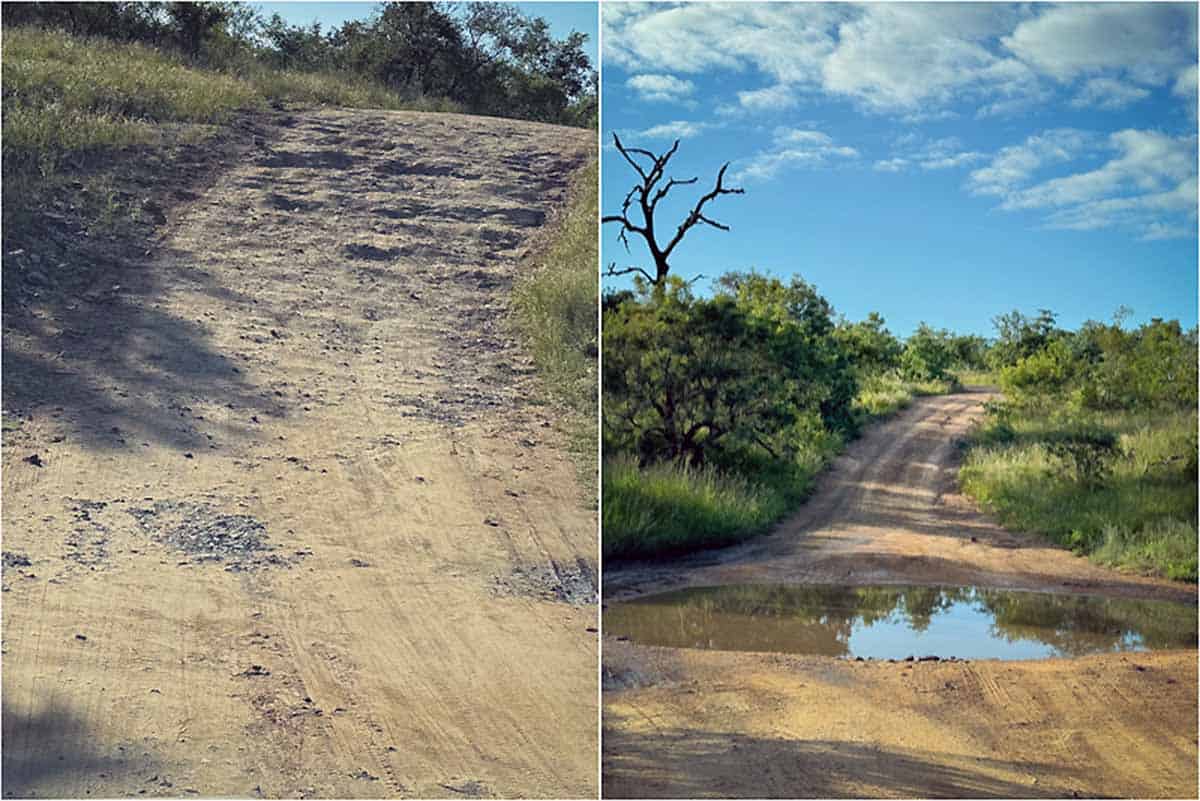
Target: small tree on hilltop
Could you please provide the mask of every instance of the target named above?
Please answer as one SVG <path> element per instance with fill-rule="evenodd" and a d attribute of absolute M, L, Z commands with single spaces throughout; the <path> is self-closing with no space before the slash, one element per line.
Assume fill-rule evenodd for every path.
<path fill-rule="evenodd" d="M 743 194 L 745 189 L 725 187 L 723 181 L 729 162 L 720 168 L 714 188 L 699 199 L 691 211 L 679 225 L 669 241 L 661 245 L 656 233 L 654 216 L 658 205 L 675 186 L 696 184 L 698 177 L 682 180 L 672 178 L 661 184 L 668 163 L 679 147 L 679 140 L 664 154 L 658 155 L 641 148 L 626 148 L 614 132 L 614 142 L 618 151 L 636 172 L 640 180 L 625 197 L 620 214 L 603 216 L 602 223 L 617 223 L 621 225 L 620 239 L 628 252 L 629 246 L 628 233 L 634 233 L 644 240 L 654 260 L 654 274 L 641 267 L 616 268 L 615 263 L 610 265 L 606 274 L 612 276 L 640 273 L 654 286 L 661 288 L 669 272 L 669 257 L 690 229 L 702 223 L 724 231 L 731 230 L 727 226 L 704 215 L 704 206 L 719 196 L 727 194 Z M 640 224 L 629 217 L 634 207 L 641 217 Z M 640 162 L 634 156 L 650 160 L 649 168 Z"/>

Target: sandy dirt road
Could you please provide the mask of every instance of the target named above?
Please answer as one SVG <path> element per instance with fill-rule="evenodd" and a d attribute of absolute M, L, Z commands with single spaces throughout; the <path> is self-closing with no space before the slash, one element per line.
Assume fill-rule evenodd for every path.
<path fill-rule="evenodd" d="M 25 319 L 6 327 L 4 447 L 3 780 L 4 796 L 570 797 L 596 793 L 596 559 L 595 512 L 564 446 L 553 409 L 537 403 L 537 380 L 506 324 L 507 297 L 522 255 L 567 197 L 571 173 L 594 154 L 594 135 L 582 130 L 460 115 L 326 110 L 275 116 L 249 148 L 201 192 L 185 193 L 145 257 L 99 269 L 91 289 L 61 308 L 30 306 Z"/>
<path fill-rule="evenodd" d="M 609 639 L 604 640 L 603 792 L 606 797 L 1195 797 L 1197 792 L 1197 653 L 1193 650 L 1027 662 L 859 663 L 828 658 L 669 649 Z M 769 536 L 668 564 L 627 564 L 604 572 L 605 602 L 688 586 L 754 583 L 955 584 L 1196 602 L 1196 587 L 1114 573 L 1034 537 L 1004 531 L 956 490 L 959 442 L 991 394 L 976 391 L 923 399 L 852 444 L 822 479 L 811 502 Z"/>

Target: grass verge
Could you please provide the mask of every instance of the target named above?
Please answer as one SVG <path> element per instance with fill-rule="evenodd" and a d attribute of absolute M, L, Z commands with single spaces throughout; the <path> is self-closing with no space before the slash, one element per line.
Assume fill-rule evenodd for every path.
<path fill-rule="evenodd" d="M 1044 408 L 994 411 L 973 434 L 960 479 L 964 491 L 996 515 L 1005 527 L 1038 533 L 1101 564 L 1190 582 L 1197 579 L 1197 414 L 1193 411 L 1158 413 L 1136 412 L 1082 413 Z M 1113 448 L 1082 476 L 1055 445 L 1083 431 L 1114 444 Z"/>
<path fill-rule="evenodd" d="M 551 398 L 567 410 L 572 450 L 585 483 L 594 497 L 597 468 L 597 409 L 598 203 L 598 161 L 592 161 L 575 176 L 571 200 L 548 245 L 530 261 L 528 270 L 514 287 L 513 316 Z"/>

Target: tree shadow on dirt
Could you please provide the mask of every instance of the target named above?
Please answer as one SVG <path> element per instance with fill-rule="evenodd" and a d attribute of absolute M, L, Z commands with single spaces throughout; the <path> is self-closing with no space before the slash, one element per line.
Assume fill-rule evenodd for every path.
<path fill-rule="evenodd" d="M 793 740 L 698 730 L 660 729 L 653 733 L 632 733 L 616 728 L 613 714 L 605 711 L 602 774 L 604 798 L 668 797 L 827 798 L 843 797 L 1010 798 L 1060 797 L 1071 794 L 1069 787 L 1083 785 L 1073 773 L 1053 764 L 1017 763 L 985 757 L 972 757 L 928 751 L 887 749 L 868 743 L 826 740 Z M 1017 774 L 1022 780 L 1005 778 Z"/>
<path fill-rule="evenodd" d="M 37 713 L 27 714 L 5 701 L 0 712 L 4 745 L 2 752 L 0 778 L 4 798 L 71 797 L 69 789 L 89 780 L 112 778 L 114 774 L 137 774 L 130 781 L 159 773 L 159 758 L 146 752 L 142 744 L 114 747 L 114 754 L 103 754 L 98 750 L 95 733 L 85 720 L 61 704 L 45 706 Z M 154 785 L 153 790 L 160 792 L 160 788 Z"/>
<path fill-rule="evenodd" d="M 220 296 L 227 291 L 198 268 L 202 253 L 163 253 L 157 226 L 178 207 L 210 186 L 250 148 L 255 136 L 271 132 L 258 118 L 249 118 L 200 145 L 134 149 L 111 155 L 106 165 L 82 168 L 50 195 L 48 202 L 17 230 L 5 231 L 3 299 L 3 405 L 7 415 L 52 417 L 73 437 L 96 449 L 134 448 L 150 440 L 183 450 L 212 447 L 216 438 L 242 435 L 252 414 L 284 415 L 280 399 L 247 381 L 236 358 L 221 352 L 211 341 L 203 320 L 184 318 L 163 309 L 164 269 L 154 262 L 169 258 L 169 279 L 185 281 L 200 291 Z M 112 181 L 128 201 L 117 227 L 103 228 L 75 194 L 99 175 Z M 153 215 L 132 213 L 149 207 Z"/>

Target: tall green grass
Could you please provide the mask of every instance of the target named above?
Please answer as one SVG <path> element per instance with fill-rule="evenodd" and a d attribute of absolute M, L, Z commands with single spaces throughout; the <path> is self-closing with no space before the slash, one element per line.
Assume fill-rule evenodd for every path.
<path fill-rule="evenodd" d="M 20 28 L 3 31 L 3 144 L 6 173 L 36 168 L 44 177 L 52 173 L 65 156 L 147 142 L 155 138 L 154 123 L 171 122 L 215 123 L 224 121 L 234 110 L 258 105 L 263 99 L 253 85 L 235 77 L 189 67 L 175 58 L 143 45 L 115 43 L 104 39 L 81 39 L 60 32 Z"/>
<path fill-rule="evenodd" d="M 660 557 L 708 547 L 728 545 L 763 532 L 795 506 L 810 488 L 813 471 L 800 469 L 759 476 L 757 481 L 735 473 L 722 472 L 712 466 L 694 470 L 669 463 L 640 468 L 632 457 L 606 458 L 602 478 L 602 537 L 604 558 Z"/>
<path fill-rule="evenodd" d="M 1195 411 L 1082 413 L 1040 407 L 991 416 L 971 437 L 971 447 L 959 476 L 964 491 L 995 513 L 1006 527 L 1039 533 L 1102 564 L 1183 580 L 1197 580 L 1197 417 Z M 1116 451 L 1107 461 L 1107 472 L 1097 481 L 1081 481 L 1047 446 L 1070 432 L 1081 430 L 1107 432 L 1116 437 Z"/>
<path fill-rule="evenodd" d="M 575 176 L 571 200 L 546 247 L 530 260 L 528 271 L 516 282 L 513 295 L 513 318 L 552 398 L 569 410 L 572 445 L 582 475 L 594 492 L 598 461 L 597 447 L 598 337 L 598 162 L 594 160 Z"/>

